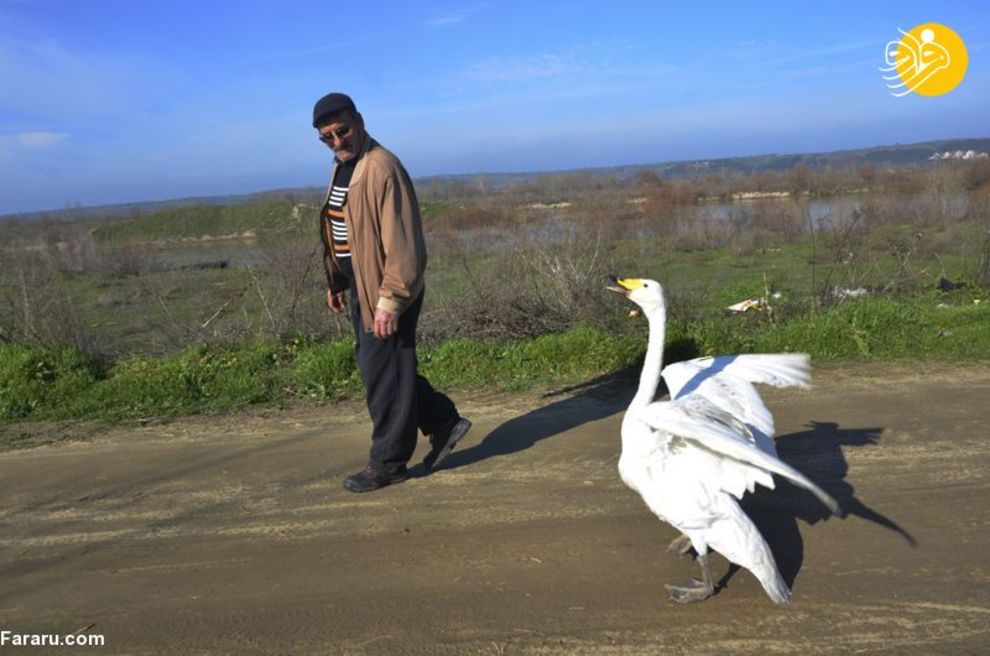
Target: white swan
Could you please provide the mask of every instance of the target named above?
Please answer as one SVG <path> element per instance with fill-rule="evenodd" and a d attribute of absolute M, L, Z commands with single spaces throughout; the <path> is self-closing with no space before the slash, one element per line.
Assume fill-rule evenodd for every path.
<path fill-rule="evenodd" d="M 693 545 L 702 571 L 702 580 L 686 586 L 665 585 L 671 600 L 681 602 L 702 600 L 715 593 L 707 555 L 710 547 L 754 574 L 775 603 L 788 603 L 791 594 L 762 535 L 736 501 L 758 484 L 774 488 L 772 474 L 778 474 L 813 492 L 835 515 L 842 512 L 834 499 L 795 469 L 778 459 L 772 438 L 774 428 L 772 416 L 752 384 L 808 387 L 809 359 L 803 354 L 745 355 L 700 358 L 668 366 L 662 373 L 672 394 L 669 402 L 654 402 L 661 373 L 665 332 L 666 310 L 662 286 L 654 280 L 612 278 L 618 286 L 609 289 L 623 294 L 641 307 L 649 322 L 649 342 L 638 390 L 622 421 L 622 451 L 618 466 L 622 481 L 640 494 L 650 509 L 660 518 L 680 530 L 683 536 L 671 543 L 671 548 L 684 552 Z"/>

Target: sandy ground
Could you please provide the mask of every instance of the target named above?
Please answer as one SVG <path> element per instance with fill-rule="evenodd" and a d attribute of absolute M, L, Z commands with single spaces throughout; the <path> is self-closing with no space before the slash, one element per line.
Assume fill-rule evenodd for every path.
<path fill-rule="evenodd" d="M 460 399 L 476 426 L 444 470 L 375 493 L 357 496 L 341 489 L 342 477 L 362 466 L 367 447 L 366 419 L 355 406 L 186 419 L 163 425 L 116 429 L 84 441 L 0 453 L 0 629 L 20 634 L 103 634 L 105 647 L 81 649 L 0 648 L 0 653 L 217 654 L 892 654 L 980 654 L 990 651 L 990 576 L 988 554 L 990 365 L 941 364 L 818 371 L 813 391 L 765 391 L 777 419 L 780 455 L 828 489 L 851 513 L 846 519 L 830 518 L 812 496 L 785 483 L 747 499 L 747 508 L 762 527 L 795 594 L 790 607 L 774 606 L 748 571 L 733 571 L 719 555 L 712 560 L 723 587 L 707 602 L 680 607 L 667 601 L 662 585 L 696 575 L 693 560 L 664 553 L 675 532 L 655 519 L 616 474 L 621 411 L 633 392 L 627 380 L 607 381 L 559 394 Z"/>

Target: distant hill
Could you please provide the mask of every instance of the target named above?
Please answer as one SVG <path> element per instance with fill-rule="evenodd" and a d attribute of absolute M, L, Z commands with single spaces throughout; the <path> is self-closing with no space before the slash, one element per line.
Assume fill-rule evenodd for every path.
<path fill-rule="evenodd" d="M 0 220 L 7 218 L 33 219 L 48 217 L 63 219 L 70 216 L 78 218 L 128 216 L 138 214 L 150 214 L 193 206 L 212 205 L 223 206 L 259 202 L 286 200 L 319 202 L 324 189 L 316 187 L 271 190 L 246 194 L 194 197 L 156 201 L 113 204 L 85 207 L 73 207 L 56 210 L 47 210 L 34 212 L 0 215 Z"/>
<path fill-rule="evenodd" d="M 969 151 L 990 154 L 990 138 L 958 138 L 907 144 L 898 144 L 820 153 L 772 154 L 705 160 L 692 160 L 578 169 L 562 171 L 545 171 L 435 175 L 418 178 L 415 183 L 425 185 L 458 181 L 475 181 L 482 177 L 489 187 L 496 188 L 531 180 L 541 175 L 583 173 L 594 176 L 608 175 L 621 179 L 629 179 L 644 171 L 649 171 L 668 178 L 685 178 L 712 173 L 729 174 L 788 171 L 802 163 L 810 169 L 838 169 L 868 165 L 884 167 L 933 166 L 932 156 L 944 152 Z M 291 200 L 295 202 L 319 202 L 324 189 L 317 187 L 279 189 L 247 194 L 188 198 L 162 201 L 118 204 L 37 212 L 0 216 L 0 219 L 14 217 L 32 219 L 47 216 L 63 219 L 68 217 L 119 216 L 147 213 L 198 205 L 232 205 L 262 201 Z"/>
<path fill-rule="evenodd" d="M 772 154 L 705 160 L 690 160 L 648 164 L 638 164 L 557 171 L 551 173 L 584 173 L 595 176 L 609 175 L 622 179 L 629 179 L 644 171 L 649 171 L 668 178 L 692 177 L 711 173 L 742 174 L 788 171 L 802 163 L 810 169 L 840 169 L 865 165 L 880 167 L 933 166 L 932 156 L 939 153 L 971 150 L 977 152 L 990 153 L 990 138 L 963 138 L 931 141 L 905 145 L 899 144 L 822 153 Z M 493 173 L 426 176 L 417 180 L 419 182 L 461 180 L 475 180 L 482 176 L 491 188 L 529 180 L 549 172 L 521 172 L 517 173 Z"/>
<path fill-rule="evenodd" d="M 780 171 L 789 170 L 800 164 L 816 169 L 835 169 L 868 165 L 887 167 L 930 165 L 932 156 L 937 153 L 972 150 L 978 152 L 990 152 L 990 138 L 973 138 L 931 141 L 913 144 L 885 146 L 821 153 L 786 155 L 777 154 L 693 162 L 684 162 L 662 165 L 658 168 L 669 174 L 695 175 L 699 170 L 751 173 L 762 171 Z"/>

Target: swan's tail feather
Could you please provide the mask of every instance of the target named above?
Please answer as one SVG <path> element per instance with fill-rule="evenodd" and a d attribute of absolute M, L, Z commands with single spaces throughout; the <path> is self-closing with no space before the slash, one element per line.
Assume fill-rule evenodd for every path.
<path fill-rule="evenodd" d="M 758 580 L 768 596 L 775 604 L 788 604 L 791 597 L 791 591 L 781 575 L 769 546 L 753 522 L 742 510 L 734 499 L 726 495 L 722 498 L 725 503 L 722 509 L 725 514 L 705 532 L 704 539 L 708 546 L 718 551 L 730 561 L 750 571 Z"/>
<path fill-rule="evenodd" d="M 779 573 L 775 571 L 773 575 L 758 578 L 760 582 L 770 599 L 775 603 L 783 605 L 789 604 L 791 597 L 791 591 Z"/>

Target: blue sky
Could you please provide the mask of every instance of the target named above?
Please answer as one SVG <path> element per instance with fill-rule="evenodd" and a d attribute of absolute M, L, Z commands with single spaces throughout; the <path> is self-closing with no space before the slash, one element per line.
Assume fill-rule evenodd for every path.
<path fill-rule="evenodd" d="M 299 2 L 147 0 L 0 0 L 0 214 L 62 207 L 249 192 L 282 187 L 324 185 L 330 152 L 316 140 L 310 123 L 313 101 L 330 90 L 346 91 L 355 99 L 371 134 L 399 155 L 414 177 L 443 173 L 550 170 L 778 152 L 822 151 L 950 137 L 990 136 L 990 4 L 981 2 L 674 2 Z M 884 45 L 904 30 L 926 22 L 943 23 L 960 34 L 969 48 L 969 69 L 962 84 L 946 96 L 893 98 L 880 77 Z"/>

